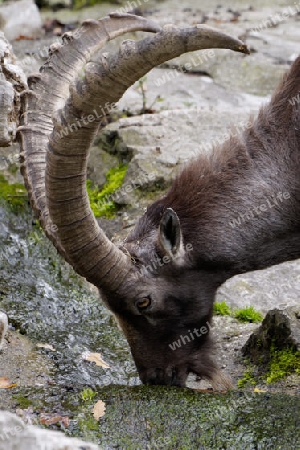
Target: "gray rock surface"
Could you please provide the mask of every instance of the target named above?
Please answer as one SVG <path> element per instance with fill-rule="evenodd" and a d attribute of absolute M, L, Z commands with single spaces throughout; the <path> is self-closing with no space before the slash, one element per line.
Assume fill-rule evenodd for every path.
<path fill-rule="evenodd" d="M 37 38 L 43 36 L 42 23 L 39 11 L 33 0 L 20 0 L 16 1 L 6 2 L 0 6 L 0 28 L 4 33 L 7 39 L 11 41 L 21 36 L 32 38 Z"/>
<path fill-rule="evenodd" d="M 276 265 L 264 270 L 256 271 L 236 276 L 226 281 L 219 289 L 216 297 L 216 301 L 220 302 L 225 300 L 228 305 L 234 309 L 241 309 L 250 306 L 264 314 L 271 309 L 276 308 L 283 308 L 287 306 L 300 306 L 300 261 L 297 260 Z"/>
<path fill-rule="evenodd" d="M 87 443 L 74 438 L 68 438 L 63 433 L 41 429 L 35 426 L 25 424 L 22 420 L 12 413 L 0 411 L 0 450 L 84 450 L 96 450 L 100 447 L 91 443 Z"/>
<path fill-rule="evenodd" d="M 171 89 L 166 94 L 166 102 L 170 103 L 172 98 L 178 108 L 161 110 L 155 114 L 145 114 L 122 119 L 107 126 L 101 133 L 98 140 L 99 149 L 94 147 L 91 152 L 92 157 L 89 162 L 89 175 L 94 182 L 99 184 L 104 175 L 103 171 L 108 169 L 105 162 L 100 170 L 100 162 L 105 160 L 103 150 L 130 159 L 128 170 L 123 183 L 124 188 L 118 197 L 117 202 L 121 204 L 135 205 L 138 201 L 139 197 L 134 187 L 142 185 L 142 191 L 166 189 L 170 184 L 172 179 L 184 165 L 200 154 L 209 154 L 215 146 L 226 141 L 231 136 L 243 130 L 249 126 L 249 117 L 251 113 L 258 109 L 262 99 L 249 95 L 230 95 L 221 88 L 211 89 L 210 79 L 201 79 L 197 81 L 198 91 L 203 90 L 204 96 L 194 94 L 194 101 L 190 107 L 186 107 L 183 100 L 185 93 L 179 93 Z M 129 103 L 133 100 L 129 107 L 135 109 L 137 105 L 129 92 L 128 97 Z M 213 97 L 218 102 L 219 108 L 211 107 Z M 123 97 L 124 107 L 127 100 Z M 232 113 L 228 114 L 230 108 Z M 133 189 L 128 188 L 133 185 Z"/>
<path fill-rule="evenodd" d="M 18 117 L 20 106 L 19 93 L 27 87 L 27 83 L 26 78 L 21 68 L 17 65 L 16 60 L 10 45 L 2 32 L 0 32 L 0 112 L 0 147 L 5 147 L 11 145 L 15 138 L 16 134 L 16 129 L 18 125 Z"/>

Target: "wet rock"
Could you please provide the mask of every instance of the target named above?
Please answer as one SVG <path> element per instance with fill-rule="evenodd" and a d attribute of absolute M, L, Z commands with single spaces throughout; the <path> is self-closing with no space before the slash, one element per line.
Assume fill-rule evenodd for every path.
<path fill-rule="evenodd" d="M 8 40 L 13 40 L 20 37 L 37 38 L 43 35 L 41 18 L 37 7 L 33 0 L 21 0 L 17 1 L 6 2 L 0 6 L 0 26 Z"/>
<path fill-rule="evenodd" d="M 16 449 L 21 450 L 43 450 L 47 447 L 47 450 L 97 450 L 98 446 L 93 444 L 81 441 L 77 439 L 65 437 L 62 433 L 41 429 L 35 426 L 25 424 L 15 415 L 8 412 L 0 411 L 0 450 L 12 450 Z"/>
<path fill-rule="evenodd" d="M 12 398 L 15 394 L 18 398 L 17 389 L 29 387 L 41 387 L 53 383 L 52 377 L 54 368 L 53 362 L 47 357 L 46 353 L 56 353 L 49 350 L 44 350 L 31 342 L 27 337 L 20 334 L 19 332 L 9 329 L 5 337 L 3 347 L 0 352 L 0 377 L 4 377 L 8 379 L 12 385 L 16 386 L 12 389 L 0 389 L 0 409 L 10 409 L 14 412 L 14 408 L 11 406 Z M 10 319 L 10 328 L 14 328 L 15 322 Z M 26 398 L 25 403 L 30 404 L 30 399 Z M 3 291 L 2 285 L 0 280 L 1 291 Z"/>
<path fill-rule="evenodd" d="M 300 260 L 283 263 L 263 270 L 251 272 L 233 277 L 225 282 L 219 289 L 216 298 L 217 303 L 225 300 L 232 309 L 240 309 L 249 306 L 253 306 L 255 310 L 265 314 L 270 310 L 274 308 L 283 308 L 286 306 L 298 306 L 300 303 Z"/>
<path fill-rule="evenodd" d="M 122 386 L 111 386 L 97 391 L 97 398 L 101 399 L 107 406 L 105 416 L 99 420 L 98 442 L 103 450 L 118 449 L 168 450 L 181 449 L 213 450 L 220 449 L 240 450 L 281 448 L 286 450 L 298 448 L 299 437 L 299 398 L 281 395 L 251 394 L 246 395 L 241 392 L 233 392 L 226 394 L 206 394 L 188 389 L 182 389 L 159 386 L 141 386 L 130 388 Z M 80 407 L 80 427 L 83 431 L 84 435 L 88 434 L 89 416 L 95 400 Z"/>
<path fill-rule="evenodd" d="M 243 354 L 249 356 L 253 362 L 261 364 L 268 361 L 270 357 L 270 350 L 272 345 L 279 349 L 292 348 L 300 351 L 300 306 L 296 307 L 291 307 L 283 309 L 275 309 L 268 312 L 261 325 L 250 337 L 242 349 Z"/>

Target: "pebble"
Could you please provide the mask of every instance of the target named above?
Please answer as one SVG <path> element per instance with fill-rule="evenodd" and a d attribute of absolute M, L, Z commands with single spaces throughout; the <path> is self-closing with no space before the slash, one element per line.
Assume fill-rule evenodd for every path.
<path fill-rule="evenodd" d="M 4 312 L 0 311 L 0 350 L 2 349 L 4 342 L 4 337 L 7 331 L 8 327 L 8 320 L 7 316 Z"/>

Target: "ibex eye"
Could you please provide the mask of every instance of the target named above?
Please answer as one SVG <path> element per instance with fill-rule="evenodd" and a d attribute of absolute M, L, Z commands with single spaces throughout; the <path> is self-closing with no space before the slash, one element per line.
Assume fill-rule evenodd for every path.
<path fill-rule="evenodd" d="M 146 308 L 150 306 L 151 302 L 151 299 L 149 297 L 145 297 L 140 299 L 135 302 L 135 306 L 140 310 L 146 309 Z"/>

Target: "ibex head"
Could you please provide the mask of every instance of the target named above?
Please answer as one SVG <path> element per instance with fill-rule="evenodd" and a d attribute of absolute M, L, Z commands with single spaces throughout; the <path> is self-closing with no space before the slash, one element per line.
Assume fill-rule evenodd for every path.
<path fill-rule="evenodd" d="M 107 293 L 100 289 L 103 298 L 109 307 L 115 314 L 127 338 L 142 381 L 153 384 L 184 385 L 189 372 L 193 372 L 217 382 L 220 376 L 213 362 L 209 337 L 210 321 L 212 313 L 213 298 L 220 278 L 203 271 L 196 266 L 193 256 L 192 244 L 185 245 L 178 216 L 172 208 L 163 209 L 155 203 L 140 221 L 134 231 L 126 240 L 122 248 L 128 256 L 129 271 L 124 273 L 124 278 L 115 291 Z"/>
<path fill-rule="evenodd" d="M 193 246 L 197 241 L 188 242 L 186 217 L 181 207 L 176 208 L 176 200 L 167 203 L 161 200 L 151 206 L 122 246 L 116 247 L 105 235 L 98 225 L 90 208 L 86 190 L 86 165 L 88 150 L 98 130 L 100 120 L 94 111 L 117 101 L 130 86 L 153 67 L 184 52 L 207 48 L 226 48 L 246 53 L 247 49 L 241 42 L 206 26 L 183 29 L 167 26 L 162 29 L 157 25 L 142 18 L 127 14 L 113 14 L 99 21 L 86 21 L 76 34 L 68 33 L 63 37 L 63 44 L 50 47 L 50 57 L 38 75 L 29 78 L 30 90 L 23 94 L 23 115 L 18 134 L 22 149 L 22 169 L 32 205 L 43 228 L 57 249 L 79 274 L 99 288 L 102 298 L 116 316 L 128 340 L 142 381 L 155 384 L 183 385 L 190 371 L 207 378 L 218 380 L 217 370 L 210 355 L 208 333 L 212 310 L 213 296 L 217 287 L 222 281 L 222 276 L 203 269 Z M 150 31 L 156 34 L 141 41 L 125 41 L 116 55 L 103 54 L 100 63 L 88 63 L 89 57 L 109 40 L 126 32 L 136 30 Z M 84 78 L 77 76 L 84 66 Z M 69 125 L 74 125 L 71 132 L 66 131 Z M 181 346 L 174 343 L 182 340 Z"/>

